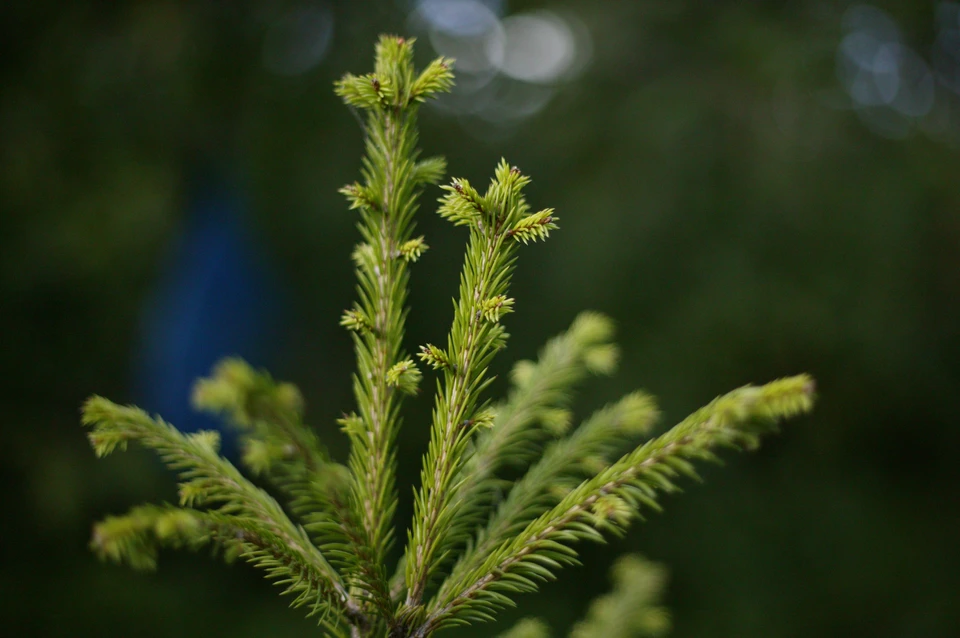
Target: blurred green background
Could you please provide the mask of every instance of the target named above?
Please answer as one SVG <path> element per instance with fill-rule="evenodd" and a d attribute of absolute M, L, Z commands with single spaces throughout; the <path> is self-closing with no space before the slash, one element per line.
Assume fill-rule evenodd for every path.
<path fill-rule="evenodd" d="M 358 233 L 337 189 L 358 175 L 362 130 L 330 90 L 342 72 L 367 72 L 378 32 L 417 35 L 424 60 L 443 52 L 461 59 L 459 92 L 422 112 L 422 147 L 449 159 L 451 173 L 484 184 L 501 155 L 533 175 L 532 205 L 556 207 L 562 227 L 547 243 L 523 250 L 513 289 L 518 311 L 506 320 L 512 337 L 498 374 L 590 307 L 616 318 L 624 361 L 616 379 L 590 382 L 575 404 L 580 415 L 639 386 L 659 396 L 668 424 L 731 387 L 808 370 L 818 378 L 821 399 L 814 416 L 792 423 L 757 454 L 733 456 L 626 536 L 606 546 L 582 546 L 585 567 L 571 570 L 502 618 L 539 614 L 563 632 L 607 584 L 608 566 L 621 551 L 638 550 L 670 567 L 669 603 L 678 637 L 960 636 L 960 427 L 960 4 L 909 0 L 860 5 L 837 1 L 602 0 L 554 2 L 448 0 L 353 2 L 7 0 L 0 7 L 0 287 L 3 515 L 0 519 L 0 634 L 7 636 L 302 636 L 317 630 L 251 568 L 168 552 L 154 575 L 101 564 L 85 549 L 92 521 L 141 502 L 175 499 L 174 482 L 153 457 L 138 450 L 96 462 L 78 423 L 78 405 L 94 391 L 119 401 L 147 403 L 165 374 L 161 362 L 179 352 L 165 340 L 185 315 L 216 330 L 252 308 L 269 317 L 249 323 L 260 357 L 278 377 L 297 382 L 308 400 L 308 415 L 338 456 L 346 453 L 333 419 L 350 407 L 350 339 L 336 323 L 354 296 L 349 255 Z M 222 186 L 244 211 L 231 217 L 254 257 L 239 259 L 255 272 L 232 280 L 264 302 L 233 307 L 205 291 L 217 321 L 181 298 L 214 264 L 182 260 L 184 242 L 206 255 L 192 211 L 206 180 Z M 408 346 L 443 338 L 466 235 L 435 218 L 430 190 L 418 225 L 433 248 L 414 269 Z M 401 444 L 401 540 L 427 432 L 430 404 L 427 394 L 410 403 Z M 481 637 L 502 629 L 500 624 L 462 632 Z"/>

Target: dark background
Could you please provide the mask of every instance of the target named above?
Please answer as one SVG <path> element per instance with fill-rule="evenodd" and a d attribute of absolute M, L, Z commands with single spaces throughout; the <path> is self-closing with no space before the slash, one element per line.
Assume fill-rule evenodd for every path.
<path fill-rule="evenodd" d="M 580 309 L 597 309 L 617 319 L 623 366 L 614 380 L 590 382 L 575 403 L 580 415 L 639 386 L 658 395 L 669 424 L 728 388 L 803 371 L 816 375 L 821 399 L 813 416 L 795 421 L 754 455 L 734 455 L 648 520 L 608 546 L 582 546 L 585 568 L 571 569 L 504 617 L 541 614 L 561 634 L 605 587 L 614 556 L 635 549 L 669 566 L 676 637 L 960 636 L 960 464 L 960 295 L 960 4 L 891 0 L 867 7 L 834 1 L 591 0 L 587 2 L 487 2 L 494 14 L 563 21 L 577 48 L 563 76 L 481 73 L 462 79 L 473 88 L 422 112 L 422 147 L 448 157 L 451 173 L 484 184 L 502 155 L 532 175 L 531 203 L 557 208 L 562 228 L 549 241 L 523 250 L 513 289 L 518 311 L 506 320 L 513 337 L 497 373 L 565 327 Z M 354 296 L 349 255 L 358 233 L 337 188 L 357 178 L 362 145 L 360 128 L 330 90 L 342 72 L 367 72 L 376 35 L 383 31 L 420 35 L 419 55 L 435 56 L 424 22 L 410 19 L 412 2 L 77 2 L 7 0 L 0 8 L 0 318 L 2 382 L 0 634 L 7 636 L 296 636 L 316 630 L 250 567 L 164 552 L 158 573 L 145 575 L 98 562 L 86 549 L 92 521 L 138 503 L 176 498 L 172 478 L 151 455 L 138 450 L 96 462 L 78 423 L 78 405 L 91 393 L 149 405 L 178 353 L 161 327 L 187 316 L 214 333 L 242 316 L 252 328 L 239 339 L 279 377 L 299 383 L 308 401 L 309 415 L 340 459 L 346 447 L 332 420 L 351 406 L 349 337 L 336 323 Z M 432 189 L 425 197 L 419 227 L 433 248 L 414 269 L 408 346 L 443 339 L 466 235 L 435 218 Z M 214 266 L 185 256 L 208 254 L 193 211 L 206 193 L 225 191 L 245 211 L 232 217 L 251 274 L 232 273 L 236 305 L 217 302 L 215 282 L 204 299 L 219 315 L 189 309 L 182 292 Z M 429 394 L 410 402 L 401 443 L 400 539 L 428 430 Z M 441 33 L 432 39 L 441 48 L 460 42 Z M 501 628 L 487 625 L 463 635 L 490 635 Z M 252 304 L 236 291 L 260 291 Z"/>

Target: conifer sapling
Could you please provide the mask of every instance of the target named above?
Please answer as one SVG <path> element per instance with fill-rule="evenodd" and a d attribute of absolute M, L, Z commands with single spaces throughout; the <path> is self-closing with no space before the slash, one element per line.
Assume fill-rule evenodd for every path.
<path fill-rule="evenodd" d="M 681 476 L 696 477 L 695 462 L 713 460 L 720 447 L 750 449 L 782 419 L 811 409 L 814 381 L 803 375 L 738 389 L 718 398 L 659 436 L 649 436 L 659 415 L 653 397 L 637 391 L 601 409 L 575 427 L 569 404 L 575 386 L 589 375 L 613 373 L 618 357 L 609 318 L 586 311 L 541 350 L 538 360 L 516 363 L 508 396 L 497 402 L 488 397 L 489 366 L 508 341 L 503 322 L 515 307 L 509 284 L 519 253 L 529 244 L 547 240 L 559 221 L 552 208 L 532 209 L 522 192 L 531 178 L 503 160 L 483 193 L 465 179 L 453 178 L 443 189 L 438 215 L 469 233 L 458 295 L 447 339 L 408 350 L 403 340 L 410 269 L 428 249 L 424 237 L 415 236 L 414 219 L 423 188 L 440 181 L 446 169 L 443 158 L 421 158 L 417 143 L 418 105 L 453 85 L 452 61 L 440 57 L 418 74 L 413 67 L 413 40 L 383 36 L 377 45 L 374 72 L 362 76 L 346 75 L 335 87 L 346 104 L 365 112 L 365 148 L 360 181 L 341 189 L 357 216 L 361 241 L 353 252 L 359 298 L 340 320 L 352 336 L 357 366 L 353 381 L 355 406 L 337 422 L 351 443 L 346 465 L 331 458 L 313 429 L 305 423 L 299 390 L 235 359 L 227 359 L 196 384 L 193 399 L 196 408 L 218 414 L 239 431 L 245 472 L 272 486 L 269 493 L 219 454 L 216 432 L 184 434 L 158 417 L 93 396 L 82 408 L 95 452 L 102 457 L 133 442 L 155 450 L 179 478 L 179 505 L 141 505 L 121 516 L 110 516 L 95 526 L 90 546 L 99 556 L 140 569 L 154 569 L 159 547 L 214 547 L 263 569 L 332 636 L 422 638 L 454 625 L 494 620 L 497 612 L 577 560 L 576 543 L 622 533 L 645 509 L 659 510 L 659 494 L 675 490 Z M 669 627 L 669 616 L 656 604 L 664 573 L 640 557 L 621 558 L 614 570 L 615 589 L 597 600 L 570 635 L 574 638 L 662 635 Z M 437 377 L 430 433 L 402 558 L 392 571 L 386 563 L 396 536 L 396 445 L 403 399 L 418 394 L 424 374 Z M 527 619 L 500 635 L 515 638 L 548 636 L 546 623 Z M 511 484 L 503 480 L 503 469 L 526 472 Z M 289 503 L 285 511 L 273 494 Z"/>

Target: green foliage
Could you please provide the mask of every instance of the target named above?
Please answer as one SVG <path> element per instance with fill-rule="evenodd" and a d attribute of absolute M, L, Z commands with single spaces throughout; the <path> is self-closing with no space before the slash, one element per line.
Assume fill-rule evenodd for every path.
<path fill-rule="evenodd" d="M 419 103 L 452 85 L 451 61 L 437 59 L 418 75 L 413 68 L 413 41 L 384 36 L 378 43 L 374 73 L 343 78 L 335 89 L 347 104 L 366 111 L 366 147 L 361 181 L 341 189 L 358 218 L 361 242 L 354 252 L 358 300 L 340 321 L 352 334 L 357 363 L 354 379 L 355 410 L 337 421 L 352 444 L 347 466 L 332 460 L 313 429 L 304 424 L 302 399 L 295 387 L 231 358 L 195 385 L 194 406 L 218 414 L 240 431 L 243 465 L 289 499 L 289 512 L 218 453 L 218 436 L 210 431 L 187 435 L 142 411 L 93 397 L 84 406 L 83 420 L 96 453 L 103 456 L 134 442 L 155 450 L 180 479 L 180 506 L 141 506 L 96 525 L 91 546 L 102 557 L 142 569 L 155 567 L 158 547 L 195 548 L 207 545 L 261 568 L 314 613 L 331 636 L 425 637 L 448 626 L 493 619 L 497 610 L 576 560 L 575 543 L 620 533 L 646 509 L 658 509 L 659 494 L 676 490 L 680 475 L 696 478 L 693 461 L 715 460 L 719 448 L 752 449 L 780 420 L 810 410 L 813 402 L 814 382 L 804 375 L 739 389 L 720 397 L 661 435 L 645 440 L 659 415 L 653 398 L 637 391 L 603 408 L 572 430 L 569 406 L 574 387 L 590 374 L 612 374 L 619 359 L 610 320 L 596 313 L 582 313 L 566 332 L 549 341 L 536 360 L 516 363 L 507 399 L 495 403 L 484 393 L 492 380 L 488 367 L 509 338 L 501 321 L 516 307 L 508 289 L 520 246 L 546 239 L 557 226 L 553 208 L 532 212 L 522 192 L 531 179 L 503 159 L 483 195 L 465 179 L 453 178 L 440 202 L 438 215 L 470 233 L 446 345 L 422 345 L 417 357 L 438 375 L 430 433 L 405 551 L 392 579 L 387 577 L 387 556 L 395 534 L 396 444 L 402 398 L 418 393 L 423 374 L 403 346 L 409 268 L 427 248 L 423 237 L 413 237 L 414 217 L 423 186 L 437 182 L 446 168 L 443 159 L 418 160 L 416 116 Z M 656 603 L 663 572 L 634 556 L 617 563 L 614 591 L 598 600 L 572 635 L 577 638 L 663 634 L 670 622 Z M 527 619 L 503 635 L 515 638 L 547 636 L 544 623 Z M 512 484 L 503 479 L 503 469 L 528 471 Z"/>
<path fill-rule="evenodd" d="M 538 619 L 524 619 L 518 623 L 512 628 L 506 632 L 502 633 L 499 638 L 548 638 L 550 634 L 548 628 L 544 622 Z"/>
<path fill-rule="evenodd" d="M 93 397 L 84 404 L 83 423 L 91 428 L 89 438 L 98 456 L 104 456 L 135 442 L 157 451 L 165 463 L 180 475 L 180 504 L 190 516 L 191 525 L 176 524 L 175 514 L 161 510 L 136 509 L 124 519 L 108 519 L 95 530 L 93 543 L 106 556 L 141 568 L 150 566 L 156 555 L 150 541 L 175 545 L 201 544 L 202 538 L 198 533 L 199 523 L 207 522 L 211 540 L 220 542 L 230 554 L 236 554 L 267 571 L 268 576 L 287 586 L 285 591 L 298 594 L 294 604 L 310 604 L 312 613 L 319 613 L 323 622 L 338 626 L 341 618 L 360 618 L 361 608 L 320 548 L 312 543 L 303 528 L 290 520 L 276 500 L 248 480 L 231 464 L 218 454 L 219 437 L 214 431 L 185 435 L 172 426 L 135 408 L 119 406 L 101 397 Z M 197 506 L 208 506 L 210 511 L 193 510 Z"/>
<path fill-rule="evenodd" d="M 666 572 L 664 568 L 648 561 L 637 555 L 627 555 L 620 558 L 612 569 L 614 585 L 613 591 L 596 599 L 592 604 L 585 619 L 576 625 L 569 638 L 654 638 L 665 635 L 670 630 L 670 617 L 666 609 L 657 605 L 666 579 Z"/>

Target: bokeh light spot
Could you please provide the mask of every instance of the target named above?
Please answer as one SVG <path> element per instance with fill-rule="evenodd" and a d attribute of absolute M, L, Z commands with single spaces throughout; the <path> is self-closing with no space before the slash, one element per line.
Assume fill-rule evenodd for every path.
<path fill-rule="evenodd" d="M 289 76 L 300 75 L 317 66 L 325 57 L 332 40 L 334 21 L 332 12 L 326 4 L 314 4 L 295 8 L 287 12 L 270 27 L 264 40 L 262 55 L 263 66 L 269 71 L 278 75 Z"/>
<path fill-rule="evenodd" d="M 560 80 L 574 68 L 577 57 L 577 43 L 573 31 L 565 20 L 553 13 L 546 11 L 512 16 L 503 20 L 503 28 L 506 34 L 506 49 L 501 70 L 507 76 L 528 82 L 546 84 Z"/>

